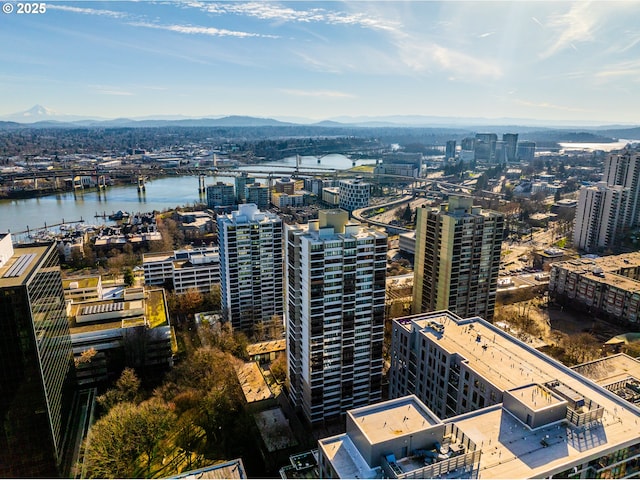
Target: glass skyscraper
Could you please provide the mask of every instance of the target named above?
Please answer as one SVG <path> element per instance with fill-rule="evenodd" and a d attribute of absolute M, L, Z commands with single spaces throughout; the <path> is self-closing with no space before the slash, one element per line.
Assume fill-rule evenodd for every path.
<path fill-rule="evenodd" d="M 58 254 L 54 243 L 12 248 L 10 235 L 1 235 L 0 241 L 0 477 L 53 477 L 61 475 L 59 467 L 62 461 L 69 413 L 70 391 L 73 373 L 73 357 L 65 306 Z"/>

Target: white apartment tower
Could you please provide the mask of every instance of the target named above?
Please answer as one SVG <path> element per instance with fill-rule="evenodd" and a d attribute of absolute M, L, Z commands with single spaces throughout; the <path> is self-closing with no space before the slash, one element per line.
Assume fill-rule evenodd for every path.
<path fill-rule="evenodd" d="M 252 335 L 257 322 L 271 322 L 276 316 L 283 318 L 283 294 L 282 221 L 277 215 L 260 211 L 256 204 L 240 204 L 238 210 L 226 215 L 218 216 L 218 225 L 220 252 L 221 300 L 224 318 L 230 322 L 234 330 L 240 330 Z"/>
<path fill-rule="evenodd" d="M 630 190 L 619 185 L 610 186 L 604 181 L 592 186 L 580 188 L 578 202 L 576 210 L 573 239 L 574 247 L 586 251 L 594 251 L 611 246 L 619 235 L 623 227 L 628 225 L 625 221 L 627 209 L 629 202 Z"/>
<path fill-rule="evenodd" d="M 611 186 L 621 186 L 629 189 L 629 196 L 624 209 L 624 216 L 623 221 L 625 226 L 636 226 L 640 224 L 640 154 L 636 152 L 625 151 L 617 154 L 610 154 L 605 161 L 602 181 Z"/>
<path fill-rule="evenodd" d="M 311 424 L 343 415 L 347 410 L 381 400 L 382 353 L 384 327 L 385 287 L 387 238 L 385 234 L 349 220 L 348 213 L 342 210 L 320 211 L 319 220 L 310 221 L 307 225 L 287 226 L 287 297 L 288 303 L 287 326 L 288 373 L 290 384 L 290 397 L 294 406 L 302 411 Z"/>

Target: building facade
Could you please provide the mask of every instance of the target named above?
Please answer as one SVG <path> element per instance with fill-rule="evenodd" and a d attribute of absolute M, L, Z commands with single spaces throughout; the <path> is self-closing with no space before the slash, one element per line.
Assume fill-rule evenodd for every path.
<path fill-rule="evenodd" d="M 221 182 L 217 182 L 216 184 L 207 186 L 206 189 L 207 207 L 219 210 L 223 210 L 223 211 L 231 209 L 237 203 L 235 199 L 234 187 L 233 184 L 228 184 Z"/>
<path fill-rule="evenodd" d="M 552 264 L 550 272 L 549 295 L 555 301 L 562 304 L 569 304 L 573 307 L 582 309 L 601 316 L 626 323 L 637 324 L 640 320 L 640 252 L 612 256 L 607 256 L 594 259 L 588 258 L 580 258 Z"/>
<path fill-rule="evenodd" d="M 260 211 L 255 204 L 240 204 L 238 210 L 218 217 L 218 226 L 220 250 L 221 294 L 222 307 L 225 320 L 230 322 L 234 329 L 253 334 L 257 323 L 272 322 L 276 316 L 281 320 L 284 312 L 283 281 L 283 230 L 282 221 L 277 215 Z"/>
<path fill-rule="evenodd" d="M 263 185 L 258 182 L 251 184 L 247 184 L 245 187 L 245 199 L 246 203 L 252 203 L 256 205 L 260 210 L 265 210 L 269 207 L 270 201 L 269 187 L 267 185 Z"/>
<path fill-rule="evenodd" d="M 398 452 L 394 461 L 398 468 L 390 478 L 434 478 L 421 473 L 427 464 L 442 476 L 469 464 L 453 461 L 461 455 L 469 453 L 474 445 L 478 452 L 478 465 L 461 478 L 634 478 L 640 471 L 640 440 L 637 427 L 640 421 L 640 410 L 608 389 L 602 387 L 479 317 L 463 319 L 447 310 L 394 319 L 392 326 L 391 364 L 389 373 L 391 398 L 415 395 L 431 411 L 455 432 L 465 433 L 471 443 L 459 452 L 443 437 L 436 457 L 424 451 L 434 448 L 433 440 L 413 446 L 386 444 L 385 449 Z M 412 423 L 395 421 L 391 426 L 405 435 L 425 427 L 426 423 Z M 380 417 L 393 420 L 392 414 L 381 413 Z M 385 469 L 384 462 L 379 458 L 373 458 Z"/>
<path fill-rule="evenodd" d="M 0 337 L 0 477 L 8 478 L 23 477 L 57 477 L 64 474 L 62 465 L 66 449 L 65 445 L 74 377 L 73 357 L 65 306 L 58 254 L 55 244 L 12 247 L 10 234 L 0 235 L 0 307 L 0 323 L 2 330 Z"/>
<path fill-rule="evenodd" d="M 202 293 L 209 293 L 214 286 L 220 284 L 220 264 L 219 251 L 217 247 L 208 247 L 199 249 L 181 250 L 170 252 L 151 253 L 143 255 L 143 265 L 145 285 L 159 285 L 166 286 L 168 282 L 176 293 L 183 294 L 192 289 L 196 289 Z"/>
<path fill-rule="evenodd" d="M 626 150 L 621 153 L 613 154 L 609 154 L 604 163 L 604 169 L 602 177 L 602 181 L 607 185 L 614 186 L 620 186 L 629 189 L 629 195 L 624 210 L 624 225 L 629 227 L 640 225 L 640 154 L 636 152 Z"/>
<path fill-rule="evenodd" d="M 288 370 L 291 401 L 296 408 L 300 409 L 311 424 L 340 417 L 349 409 L 381 400 L 382 352 L 384 325 L 387 235 L 349 221 L 347 212 L 340 210 L 320 211 L 319 220 L 310 221 L 307 225 L 288 226 L 286 255 L 287 271 L 287 336 Z"/>
<path fill-rule="evenodd" d="M 517 159 L 518 134 L 506 133 L 502 135 L 502 140 L 505 144 L 506 156 L 506 160 L 509 162 L 515 162 Z"/>
<path fill-rule="evenodd" d="M 593 252 L 611 247 L 619 238 L 625 225 L 625 221 L 630 190 L 621 186 L 610 186 L 603 182 L 599 182 L 598 184 L 580 189 L 574 224 L 573 241 L 574 248 L 589 252 Z"/>
<path fill-rule="evenodd" d="M 416 313 L 448 309 L 462 316 L 478 315 L 488 319 L 493 318 L 504 223 L 504 219 L 501 214 L 474 206 L 472 198 L 450 197 L 449 202 L 442 204 L 440 210 L 433 210 L 427 207 L 419 208 L 417 213 L 414 270 L 414 302 L 412 311 Z"/>
<path fill-rule="evenodd" d="M 532 141 L 519 141 L 517 144 L 517 152 L 516 156 L 519 161 L 529 162 L 535 159 L 536 144 Z"/>
<path fill-rule="evenodd" d="M 352 180 L 341 180 L 339 183 L 339 208 L 348 212 L 369 206 L 370 194 L 370 184 L 363 182 L 361 178 L 357 178 Z"/>
<path fill-rule="evenodd" d="M 250 177 L 245 171 L 239 176 L 235 177 L 234 182 L 235 180 L 235 186 L 237 201 L 237 203 L 246 203 L 245 190 L 246 185 L 253 185 L 256 181 L 255 177 Z"/>

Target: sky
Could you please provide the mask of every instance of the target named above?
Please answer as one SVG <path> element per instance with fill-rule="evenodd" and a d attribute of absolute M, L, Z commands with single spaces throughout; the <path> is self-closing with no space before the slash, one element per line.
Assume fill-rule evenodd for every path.
<path fill-rule="evenodd" d="M 109 118 L 178 115 L 194 117 L 237 115 L 277 118 L 303 117 L 317 120 L 346 117 L 408 115 L 529 119 L 634 124 L 640 124 L 640 2 L 488 1 L 265 1 L 59 1 L 45 2 L 45 13 L 18 14 L 18 2 L 5 2 L 0 20 L 0 116 L 25 111 L 37 103 L 62 114 Z"/>

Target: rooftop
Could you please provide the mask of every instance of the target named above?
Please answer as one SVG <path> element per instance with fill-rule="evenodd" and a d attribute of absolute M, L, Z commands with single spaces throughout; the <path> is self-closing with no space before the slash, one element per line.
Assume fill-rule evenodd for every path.
<path fill-rule="evenodd" d="M 278 340 L 275 340 L 256 343 L 247 345 L 247 353 L 250 357 L 256 355 L 264 354 L 274 352 L 284 351 L 286 348 L 286 339 L 282 339 Z"/>
<path fill-rule="evenodd" d="M 50 247 L 47 243 L 42 245 L 20 246 L 15 246 L 13 255 L 0 268 L 0 288 L 9 287 L 13 287 L 21 285 L 29 278 L 41 261 L 42 258 Z"/>
<path fill-rule="evenodd" d="M 267 384 L 256 361 L 243 364 L 237 368 L 237 375 L 247 403 L 252 403 L 272 398 L 275 396 Z"/>
<path fill-rule="evenodd" d="M 64 289 L 76 289 L 97 288 L 100 281 L 100 276 L 87 276 L 85 277 L 69 277 L 62 280 Z M 77 285 L 71 285 L 75 283 Z"/>
<path fill-rule="evenodd" d="M 625 354 L 621 353 L 596 360 L 572 367 L 575 371 L 594 381 L 599 385 L 604 386 L 620 381 L 632 378 L 640 381 L 640 360 L 631 357 Z"/>
<path fill-rule="evenodd" d="M 169 478 L 176 479 L 243 479 L 247 478 L 242 460 L 239 458 L 227 462 L 223 462 L 187 472 L 184 472 Z"/>
<path fill-rule="evenodd" d="M 626 446 L 638 443 L 638 432 L 640 428 L 640 409 L 632 405 L 574 371 L 479 318 L 461 319 L 450 312 L 436 312 L 403 318 L 399 323 L 410 330 L 412 326 L 446 351 L 457 353 L 468 366 L 502 391 L 534 384 L 561 383 L 563 389 L 572 391 L 605 410 L 601 419 L 578 428 L 567 421 L 551 423 L 532 430 L 498 405 L 450 418 L 446 422 L 453 422 L 477 445 L 482 445 L 480 477 L 499 478 L 527 478 L 561 472 L 568 465 L 574 465 Z M 444 327 L 442 332 L 428 326 L 434 320 Z"/>
<path fill-rule="evenodd" d="M 422 430 L 441 423 L 437 416 L 430 411 L 413 396 L 409 396 L 361 408 L 348 412 L 360 430 L 368 439 L 370 443 L 375 444 Z"/>

